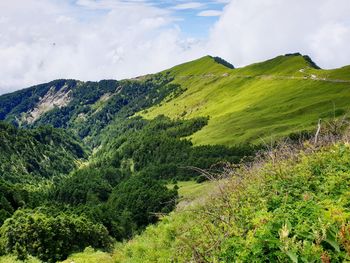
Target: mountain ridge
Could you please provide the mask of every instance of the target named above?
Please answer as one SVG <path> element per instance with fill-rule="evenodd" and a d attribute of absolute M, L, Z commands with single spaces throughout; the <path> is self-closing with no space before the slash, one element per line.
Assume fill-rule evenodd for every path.
<path fill-rule="evenodd" d="M 348 96 L 347 85 L 350 81 L 350 66 L 328 70 L 321 69 L 308 57 L 297 52 L 276 57 L 268 60 L 243 67 L 235 68 L 223 59 L 207 55 L 198 59 L 181 64 L 155 74 L 147 75 L 128 80 L 102 80 L 98 82 L 85 82 L 74 80 L 56 80 L 0 96 L 0 120 L 6 120 L 20 126 L 36 127 L 43 124 L 72 129 L 83 139 L 94 141 L 99 130 L 103 129 L 112 123 L 116 113 L 124 110 L 125 106 L 134 108 L 124 116 L 142 116 L 150 120 L 160 114 L 173 118 L 186 118 L 210 116 L 209 124 L 191 137 L 195 144 L 234 144 L 244 142 L 255 142 L 276 133 L 277 137 L 289 135 L 288 133 L 312 129 L 314 122 L 325 114 L 330 116 L 330 112 L 335 107 L 339 111 L 347 111 L 345 100 Z M 278 114 L 267 112 L 263 114 L 272 118 L 268 127 L 262 123 L 255 133 L 251 128 L 249 123 L 264 118 L 260 115 L 270 107 L 279 105 Z M 285 115 L 299 116 L 298 111 L 308 113 L 313 121 L 306 124 L 298 118 L 291 124 L 278 121 Z M 310 107 L 304 96 L 315 97 L 316 105 Z M 100 124 L 91 129 L 96 118 Z M 305 100 L 298 105 L 289 102 Z M 231 139 L 226 136 L 227 132 L 232 132 Z M 241 128 L 235 128 L 234 119 Z M 299 121 L 299 127 L 291 128 Z M 142 97 L 150 100 L 144 103 Z M 272 101 L 267 105 L 264 101 Z M 326 103 L 328 107 L 321 107 Z M 260 116 L 253 116 L 256 112 Z"/>
<path fill-rule="evenodd" d="M 261 138 L 266 138 L 275 133 L 280 136 L 285 136 L 289 133 L 304 130 L 311 130 L 319 118 L 330 116 L 335 104 L 337 110 L 348 111 L 346 101 L 339 93 L 348 98 L 348 87 L 350 72 L 348 67 L 331 70 L 323 70 L 310 67 L 310 61 L 301 55 L 288 55 L 286 56 L 279 56 L 273 59 L 231 70 L 217 70 L 216 73 L 194 76 L 192 71 L 187 77 L 176 75 L 173 82 L 182 86 L 190 88 L 177 98 L 158 107 L 153 107 L 140 115 L 149 118 L 153 118 L 161 113 L 173 118 L 183 117 L 188 118 L 200 116 L 210 116 L 209 124 L 192 136 L 194 144 L 214 144 L 219 142 L 223 144 L 227 143 L 231 144 L 248 141 L 257 142 Z M 292 119 L 283 117 L 284 113 L 296 118 L 293 123 L 283 123 L 283 118 Z M 308 123 L 300 119 L 301 116 L 297 111 L 309 114 Z M 259 128 L 255 132 L 251 126 L 255 123 Z M 233 133 L 229 136 L 236 139 L 229 139 L 227 135 L 228 130 Z M 319 104 L 309 108 L 311 101 Z M 195 61 L 203 66 L 203 59 Z M 233 119 L 241 126 L 236 128 Z M 265 118 L 265 123 L 258 123 Z M 270 110 L 278 106 L 278 109 Z M 265 117 L 271 117 L 270 121 Z M 293 109 L 297 112 L 292 114 Z M 274 117 L 278 122 L 274 121 Z"/>

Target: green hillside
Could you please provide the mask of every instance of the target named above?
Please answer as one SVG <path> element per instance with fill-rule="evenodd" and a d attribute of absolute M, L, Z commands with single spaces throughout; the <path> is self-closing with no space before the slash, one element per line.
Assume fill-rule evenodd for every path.
<path fill-rule="evenodd" d="M 322 70 L 317 68 L 309 58 L 296 54 L 280 56 L 271 60 L 236 69 L 230 69 L 218 63 L 210 56 L 164 71 L 175 79 L 171 82 L 181 86 L 185 91 L 179 96 L 155 106 L 140 114 L 147 118 L 153 118 L 161 113 L 173 118 L 192 118 L 200 116 L 209 116 L 208 125 L 190 137 L 195 144 L 225 144 L 232 145 L 243 142 L 261 143 L 261 138 L 267 139 L 285 136 L 291 133 L 314 128 L 318 118 L 326 119 L 335 115 L 341 115 L 348 111 L 350 95 L 350 68 L 346 67 L 334 70 Z"/>
<path fill-rule="evenodd" d="M 66 174 L 77 168 L 79 163 L 87 157 L 87 153 L 83 147 L 73 137 L 61 130 L 56 130 L 49 127 L 28 130 L 18 129 L 6 123 L 0 122 L 0 221 L 0 225 L 18 209 L 24 207 L 32 206 L 39 202 L 44 202 L 43 198 L 46 194 L 48 187 L 54 179 Z"/>
<path fill-rule="evenodd" d="M 350 149 L 347 143 L 342 142 L 334 145 L 317 148 L 309 144 L 301 150 L 287 147 L 275 151 L 275 156 L 264 161 L 258 160 L 255 166 L 234 171 L 226 182 L 221 184 L 221 191 L 211 191 L 211 198 L 198 204 L 173 213 L 163 219 L 158 225 L 148 227 L 145 232 L 130 241 L 117 245 L 114 254 L 115 262 L 198 262 L 348 262 L 350 258 L 349 236 L 350 224 L 349 195 Z M 233 176 L 238 174 L 242 177 Z"/>
<path fill-rule="evenodd" d="M 48 125 L 58 128 L 68 129 L 84 140 L 87 144 L 95 146 L 99 144 L 100 134 L 102 130 L 112 123 L 113 120 L 123 120 L 137 112 L 150 106 L 161 102 L 167 96 L 177 94 L 178 86 L 173 84 L 168 85 L 172 78 L 161 74 L 157 74 L 137 79 L 119 81 L 113 80 L 104 80 L 97 82 L 84 82 L 73 80 L 57 80 L 0 96 L 0 119 L 18 126 L 25 127 L 39 127 L 43 125 Z"/>
<path fill-rule="evenodd" d="M 0 169 L 1 179 L 14 182 L 25 182 L 26 180 L 48 178 L 68 173 L 77 167 L 78 162 L 87 156 L 86 150 L 81 146 L 77 140 L 63 130 L 59 130 L 48 127 L 42 127 L 38 129 L 18 129 L 11 125 L 0 122 Z"/>
<path fill-rule="evenodd" d="M 296 53 L 282 56 L 262 62 L 235 69 L 222 59 L 209 56 L 183 64 L 157 74 L 123 81 L 106 80 L 98 82 L 84 82 L 72 80 L 58 80 L 6 95 L 0 96 L 0 119 L 26 127 L 36 127 L 46 124 L 61 128 L 68 128 L 89 144 L 95 147 L 102 143 L 101 130 L 104 137 L 109 137 L 108 131 L 112 130 L 116 123 L 136 113 L 148 119 L 152 119 L 161 114 L 174 118 L 187 119 L 199 117 L 209 117 L 208 125 L 190 137 L 194 145 L 217 144 L 234 145 L 247 142 L 262 143 L 262 139 L 268 140 L 304 130 L 313 129 L 318 119 L 326 119 L 335 115 L 341 115 L 348 111 L 350 79 L 350 66 L 329 70 L 321 69 L 307 56 Z"/>
<path fill-rule="evenodd" d="M 318 120 L 342 119 L 348 111 L 350 95 L 350 66 L 331 70 L 321 70 L 309 57 L 298 54 L 289 54 L 237 69 L 221 58 L 208 56 L 158 73 L 127 80 L 104 80 L 97 82 L 85 82 L 73 80 L 57 80 L 0 96 L 0 260 L 10 261 L 29 259 L 33 261 L 53 262 L 72 259 L 77 262 L 115 261 L 120 262 L 187 262 L 235 261 L 242 262 L 263 257 L 268 261 L 309 260 L 314 255 L 346 260 L 347 243 L 340 238 L 339 231 L 347 226 L 347 203 L 337 202 L 347 198 L 346 181 L 348 147 L 346 142 L 333 146 L 317 147 L 313 145 L 297 155 L 285 154 L 277 168 L 275 161 L 258 161 L 257 167 L 264 167 L 259 171 L 250 169 L 256 154 L 269 150 L 265 142 L 285 136 L 293 143 L 314 133 Z M 236 182 L 235 174 L 243 184 L 238 187 L 223 191 L 216 183 L 208 182 L 208 178 L 220 177 L 224 174 L 230 177 L 220 183 L 230 186 Z M 280 231 L 286 225 L 294 240 L 278 240 Z M 327 212 L 334 208 L 341 214 L 340 221 L 329 219 Z M 225 217 L 228 212 L 232 220 L 230 225 L 226 225 L 214 216 Z M 310 204 L 299 203 L 300 198 L 311 195 L 313 199 Z M 330 139 L 341 130 L 336 124 L 332 129 Z M 299 210 L 306 213 L 297 220 L 293 218 Z M 300 222 L 308 219 L 312 230 Z M 210 202 L 209 193 L 220 198 Z M 308 181 L 309 192 L 303 188 L 304 181 Z M 212 235 L 220 237 L 220 242 L 213 241 Z M 318 225 L 316 218 L 322 218 L 324 224 Z M 340 190 L 327 197 L 336 187 Z M 327 163 L 328 158 L 333 158 L 335 163 Z M 271 223 L 259 224 L 260 219 Z M 282 199 L 290 192 L 291 198 Z M 111 253 L 117 241 L 117 249 Z"/>

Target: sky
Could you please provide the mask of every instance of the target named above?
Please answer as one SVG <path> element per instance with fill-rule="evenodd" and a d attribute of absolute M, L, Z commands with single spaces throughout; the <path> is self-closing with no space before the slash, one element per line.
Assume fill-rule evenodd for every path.
<path fill-rule="evenodd" d="M 196 0 L 190 1 L 176 0 L 0 0 L 0 94 L 61 78 L 66 78 L 83 80 L 122 79 L 160 71 L 181 63 L 207 55 L 220 56 L 238 67 L 265 60 L 285 53 L 298 52 L 309 55 L 321 68 L 335 68 L 350 64 L 350 7 L 349 0 Z"/>

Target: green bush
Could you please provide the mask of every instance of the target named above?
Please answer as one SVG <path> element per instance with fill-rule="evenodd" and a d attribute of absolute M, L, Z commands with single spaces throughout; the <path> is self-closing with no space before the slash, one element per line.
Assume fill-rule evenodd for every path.
<path fill-rule="evenodd" d="M 130 242 L 119 245 L 115 251 L 116 262 L 165 262 L 170 259 L 176 262 L 333 262 L 346 262 L 350 260 L 350 212 L 349 208 L 350 186 L 350 148 L 348 144 L 341 143 L 334 146 L 328 146 L 316 151 L 312 145 L 298 154 L 288 148 L 273 153 L 271 161 L 263 163 L 259 162 L 252 168 L 244 167 L 240 170 L 235 170 L 235 176 L 225 183 L 225 187 L 203 206 L 174 213 L 163 219 L 159 225 L 150 227 L 141 235 Z"/>
<path fill-rule="evenodd" d="M 149 224 L 157 222 L 158 218 L 157 213 L 168 213 L 174 209 L 176 202 L 177 194 L 177 190 L 170 190 L 159 181 L 153 179 L 149 176 L 145 175 L 139 175 L 137 176 L 133 176 L 127 180 L 119 184 L 114 190 L 108 202 L 108 209 L 116 222 L 129 222 L 129 225 L 124 226 L 124 235 L 129 233 L 129 238 L 132 230 L 138 229 L 142 229 Z M 118 230 L 114 229 L 115 236 L 120 239 L 120 231 L 118 234 Z M 124 224 L 119 224 L 119 231 L 121 226 L 126 225 Z M 135 225 L 134 229 L 130 223 Z"/>
<path fill-rule="evenodd" d="M 9 254 L 15 254 L 18 258 L 22 260 L 28 257 L 29 255 L 37 257 L 42 260 L 48 262 L 55 262 L 66 258 L 70 253 L 81 250 L 88 246 L 96 248 L 106 249 L 110 248 L 112 241 L 108 234 L 107 230 L 103 225 L 93 223 L 85 217 L 81 216 L 68 215 L 61 213 L 55 216 L 51 216 L 40 212 L 40 210 L 18 210 L 12 217 L 6 220 L 0 230 L 0 248 L 2 253 Z"/>

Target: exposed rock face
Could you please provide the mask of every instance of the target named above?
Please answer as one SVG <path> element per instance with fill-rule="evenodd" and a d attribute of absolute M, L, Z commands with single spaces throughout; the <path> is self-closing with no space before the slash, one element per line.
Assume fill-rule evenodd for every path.
<path fill-rule="evenodd" d="M 106 93 L 102 95 L 99 100 L 100 102 L 104 102 L 110 99 L 113 95 L 112 93 Z"/>
<path fill-rule="evenodd" d="M 24 115 L 22 121 L 23 121 L 30 124 L 35 122 L 38 119 L 45 113 L 55 108 L 56 107 L 61 108 L 67 106 L 71 100 L 71 91 L 67 85 L 64 85 L 60 90 L 56 91 L 55 87 L 51 87 L 49 91 L 46 94 L 38 103 L 35 107 Z"/>

